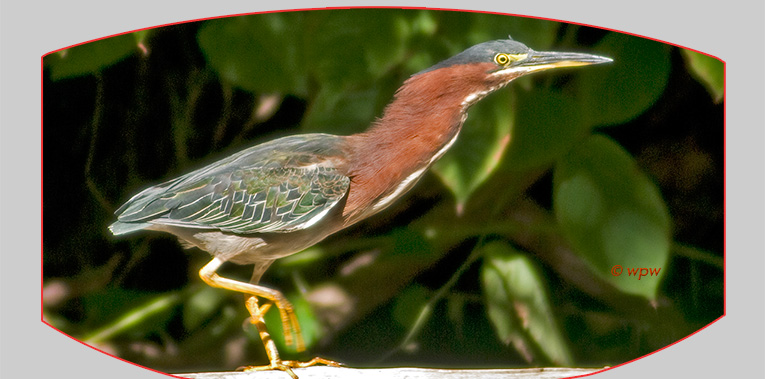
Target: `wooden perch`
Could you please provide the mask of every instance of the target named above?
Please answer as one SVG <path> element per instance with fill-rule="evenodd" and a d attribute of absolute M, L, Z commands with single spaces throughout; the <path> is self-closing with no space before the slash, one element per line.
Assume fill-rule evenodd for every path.
<path fill-rule="evenodd" d="M 409 379 L 434 379 L 438 378 L 457 379 L 544 379 L 563 378 L 593 373 L 603 369 L 563 368 L 498 369 L 436 369 L 414 368 L 393 368 L 373 369 L 341 368 L 321 366 L 303 368 L 294 370 L 300 379 L 355 379 L 359 378 L 372 379 L 404 378 Z M 219 372 L 184 374 L 176 374 L 181 377 L 196 379 L 289 379 L 289 375 L 280 371 L 260 371 L 258 372 Z"/>

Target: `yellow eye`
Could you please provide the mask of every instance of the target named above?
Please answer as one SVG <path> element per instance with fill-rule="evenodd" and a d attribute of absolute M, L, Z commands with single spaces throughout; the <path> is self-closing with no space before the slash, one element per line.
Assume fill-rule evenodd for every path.
<path fill-rule="evenodd" d="M 495 63 L 501 66 L 505 66 L 509 64 L 511 60 L 511 57 L 507 54 L 503 53 L 499 53 L 495 55 L 494 59 Z"/>

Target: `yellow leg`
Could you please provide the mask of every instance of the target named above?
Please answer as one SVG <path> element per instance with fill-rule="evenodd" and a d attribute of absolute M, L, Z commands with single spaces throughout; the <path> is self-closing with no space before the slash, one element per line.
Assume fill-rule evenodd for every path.
<path fill-rule="evenodd" d="M 257 328 L 270 362 L 268 366 L 249 366 L 242 368 L 246 371 L 281 370 L 289 374 L 294 379 L 298 379 L 291 368 L 300 368 L 320 364 L 339 367 L 339 363 L 317 357 L 307 362 L 291 361 L 284 361 L 280 359 L 276 346 L 267 330 L 263 316 L 271 307 L 270 302 L 259 307 L 257 297 L 263 298 L 272 302 L 280 312 L 281 320 L 284 331 L 285 341 L 288 345 L 294 345 L 298 351 L 304 351 L 305 345 L 298 321 L 292 306 L 280 292 L 272 289 L 221 277 L 214 272 L 224 263 L 216 257 L 200 270 L 200 276 L 204 282 L 211 286 L 240 292 L 251 295 L 246 302 L 246 306 L 250 315 L 250 320 Z"/>
<path fill-rule="evenodd" d="M 285 343 L 289 345 L 294 345 L 298 351 L 303 351 L 305 348 L 300 327 L 292 306 L 280 292 L 272 289 L 248 283 L 241 282 L 221 277 L 215 273 L 223 262 L 216 257 L 200 270 L 200 276 L 204 282 L 213 287 L 221 288 L 235 291 L 263 298 L 273 302 L 280 312 L 281 320 L 285 335 Z M 257 312 L 248 305 L 248 310 L 254 324 L 258 314 L 262 319 L 262 312 Z M 257 306 L 257 300 L 254 305 Z"/>
<path fill-rule="evenodd" d="M 281 360 L 277 349 L 267 330 L 266 326 L 263 320 L 263 316 L 270 307 L 271 304 L 266 304 L 261 307 L 258 306 L 257 298 L 254 296 L 247 299 L 246 304 L 249 311 L 255 315 L 251 318 L 251 322 L 256 326 L 270 361 L 270 364 L 265 366 L 250 366 L 242 367 L 241 370 L 248 371 L 281 370 L 284 371 L 294 379 L 298 379 L 297 375 L 293 372 L 292 368 L 298 368 L 307 367 L 318 364 L 323 364 L 338 367 L 342 366 L 337 362 L 318 357 L 316 357 L 309 361 L 305 362 L 285 360 Z"/>

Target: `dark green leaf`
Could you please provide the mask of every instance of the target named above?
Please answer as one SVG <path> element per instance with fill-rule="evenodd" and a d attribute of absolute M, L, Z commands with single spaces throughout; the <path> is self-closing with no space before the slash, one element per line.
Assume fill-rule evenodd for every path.
<path fill-rule="evenodd" d="M 593 268 L 596 273 L 623 291 L 653 299 L 664 273 L 670 246 L 670 218 L 665 204 L 655 184 L 643 173 L 629 154 L 607 137 L 594 135 L 563 157 L 556 166 L 554 174 L 554 211 L 564 233 L 574 248 Z M 658 275 L 640 278 L 628 275 L 628 268 L 662 268 Z M 624 271 L 621 276 L 614 276 L 611 271 L 614 265 L 621 265 Z"/>
<path fill-rule="evenodd" d="M 522 92 L 517 96 L 516 105 L 517 121 L 513 128 L 511 141 L 506 158 L 509 166 L 516 170 L 535 167 L 553 162 L 556 158 L 565 153 L 573 146 L 586 131 L 577 102 L 570 97 L 549 89 L 536 89 Z"/>
<path fill-rule="evenodd" d="M 716 58 L 690 50 L 684 49 L 680 49 L 691 72 L 707 89 L 712 96 L 715 102 L 719 102 L 724 97 L 724 73 L 725 67 L 724 62 Z"/>
<path fill-rule="evenodd" d="M 513 122 L 514 114 L 512 110 L 512 91 L 500 91 L 477 104 L 470 110 L 468 119 L 463 128 L 458 140 L 449 152 L 440 160 L 434 164 L 433 169 L 454 195 L 459 209 L 465 204 L 474 190 L 481 184 L 494 172 L 502 157 L 510 141 L 510 132 Z"/>
<path fill-rule="evenodd" d="M 88 43 L 74 47 L 49 55 L 45 57 L 45 65 L 51 68 L 51 79 L 56 80 L 90 74 L 94 74 L 118 62 L 137 51 L 136 46 L 136 40 L 138 37 L 134 34 L 125 34 Z"/>
<path fill-rule="evenodd" d="M 384 72 L 404 59 L 406 30 L 403 26 L 403 19 L 399 12 L 389 10 L 356 9 L 352 10 L 338 10 L 331 12 L 310 12 L 307 23 L 312 27 L 312 31 L 308 36 L 308 41 L 305 45 L 306 62 L 310 62 L 305 67 L 313 71 L 320 84 L 336 87 L 356 85 L 360 82 L 381 76 Z"/>
<path fill-rule="evenodd" d="M 664 44 L 643 38 L 635 37 L 620 33 L 610 33 L 592 49 L 592 53 L 612 58 L 612 63 L 589 67 L 576 75 L 574 84 L 578 85 L 580 106 L 587 123 L 592 126 L 614 125 L 626 122 L 641 114 L 657 101 L 665 89 L 671 69 L 669 46 Z"/>
<path fill-rule="evenodd" d="M 573 362 L 564 337 L 561 333 L 553 314 L 544 280 L 533 263 L 522 254 L 504 242 L 495 242 L 482 247 L 484 251 L 484 263 L 481 270 L 483 290 L 490 320 L 501 340 L 507 344 L 513 344 L 520 353 L 529 361 L 546 363 L 548 361 L 557 365 L 569 365 Z"/>
<path fill-rule="evenodd" d="M 414 324 L 427 301 L 430 293 L 426 288 L 420 285 L 414 284 L 404 289 L 395 299 L 393 310 L 393 316 L 397 323 L 402 326 L 408 328 Z"/>
<path fill-rule="evenodd" d="M 301 44 L 297 43 L 302 32 L 304 14 L 300 12 L 284 12 L 216 19 L 208 21 L 200 28 L 197 37 L 201 49 L 208 63 L 222 79 L 242 89 L 256 92 L 305 94 L 307 74 Z"/>
<path fill-rule="evenodd" d="M 388 259 L 392 258 L 396 260 L 397 256 L 403 255 L 409 258 L 415 258 L 419 256 L 429 256 L 433 251 L 433 246 L 421 233 L 410 228 L 402 227 L 394 230 L 391 235 L 394 244 L 392 251 L 386 254 L 384 258 Z"/>
<path fill-rule="evenodd" d="M 345 135 L 365 131 L 375 117 L 376 107 L 376 101 L 380 94 L 378 89 L 374 87 L 358 90 L 343 90 L 328 86 L 323 86 L 308 110 L 303 121 L 302 128 L 304 132 L 321 132 Z"/>

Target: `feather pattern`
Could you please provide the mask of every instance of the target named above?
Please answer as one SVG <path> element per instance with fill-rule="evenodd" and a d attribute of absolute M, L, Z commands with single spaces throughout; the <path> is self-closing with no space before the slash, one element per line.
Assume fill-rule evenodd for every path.
<path fill-rule="evenodd" d="M 191 228 L 213 229 L 240 234 L 274 232 L 288 232 L 309 227 L 322 217 L 347 194 L 351 179 L 344 173 L 338 157 L 342 156 L 340 137 L 323 134 L 309 134 L 282 138 L 253 147 L 180 177 L 147 189 L 132 198 L 116 212 L 119 220 L 109 228 L 117 234 L 126 233 L 156 224 L 169 225 Z"/>

